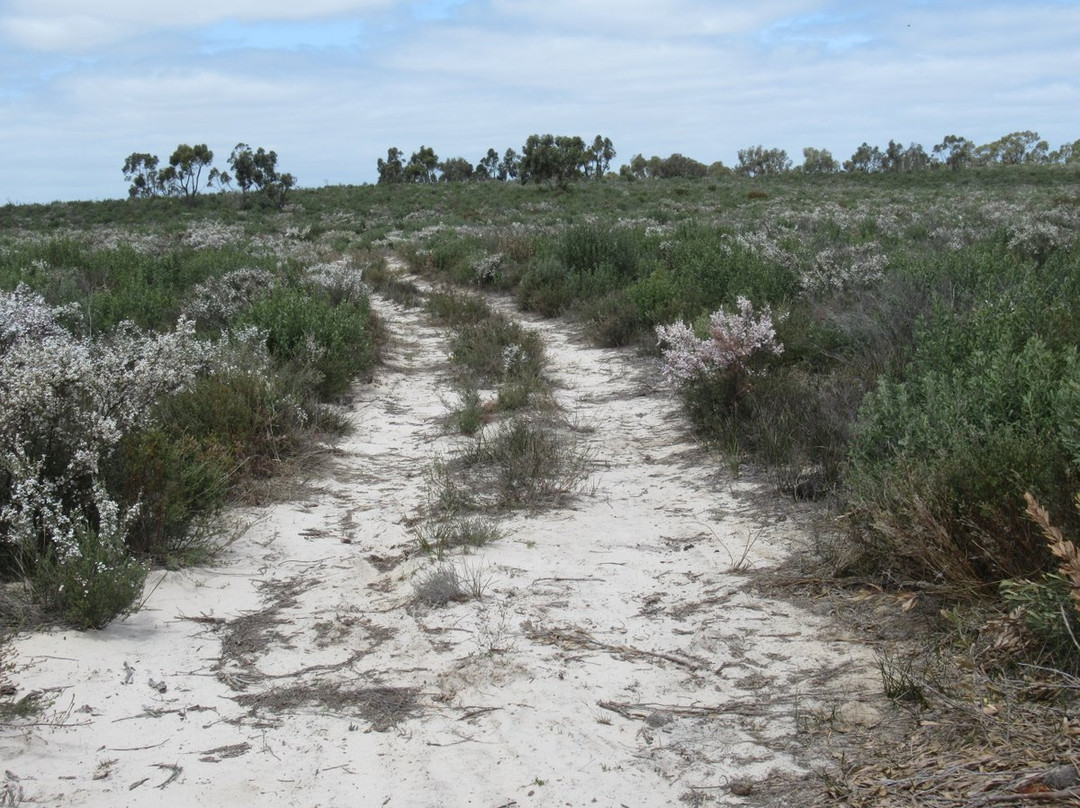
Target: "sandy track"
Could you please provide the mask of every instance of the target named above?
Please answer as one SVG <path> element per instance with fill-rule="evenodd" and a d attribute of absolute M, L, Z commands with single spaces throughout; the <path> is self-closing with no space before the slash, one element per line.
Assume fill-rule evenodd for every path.
<path fill-rule="evenodd" d="M 588 490 L 560 509 L 500 517 L 506 537 L 457 561 L 485 592 L 482 598 L 435 608 L 414 602 L 413 577 L 429 565 L 409 532 L 428 503 L 427 468 L 454 445 L 443 424 L 449 393 L 444 337 L 420 313 L 380 302 L 393 341 L 374 383 L 356 389 L 353 430 L 328 468 L 296 501 L 236 513 L 248 528 L 213 568 L 164 573 L 143 611 L 98 633 L 44 632 L 19 638 L 17 682 L 23 689 L 54 689 L 57 708 L 71 708 L 63 727 L 4 731 L 0 744 L 10 790 L 29 804 L 77 806 L 531 806 L 745 804 L 745 785 L 777 771 L 802 771 L 792 752 L 799 721 L 820 712 L 842 723 L 852 702 L 871 702 L 880 687 L 872 654 L 823 618 L 744 590 L 739 565 L 771 566 L 801 542 L 799 511 L 751 481 L 730 481 L 695 446 L 671 393 L 657 385 L 654 364 L 624 351 L 590 349 L 566 323 L 526 321 L 545 337 L 557 399 L 592 458 Z"/>

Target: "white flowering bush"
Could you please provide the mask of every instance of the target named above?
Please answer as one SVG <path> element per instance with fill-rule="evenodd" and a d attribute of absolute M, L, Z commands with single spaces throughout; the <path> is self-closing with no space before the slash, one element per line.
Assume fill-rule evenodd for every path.
<path fill-rule="evenodd" d="M 325 292 L 335 306 L 344 303 L 352 305 L 366 305 L 370 289 L 363 279 L 363 269 L 347 256 L 333 261 L 317 263 L 307 267 L 304 273 L 304 281 L 309 287 Z"/>
<path fill-rule="evenodd" d="M 821 293 L 842 291 L 846 289 L 868 287 L 880 282 L 885 274 L 887 259 L 876 244 L 864 244 L 853 246 L 835 246 L 826 248 L 817 253 L 811 264 L 802 274 L 800 279 L 802 287 L 809 292 Z"/>
<path fill-rule="evenodd" d="M 4 314 L 0 338 L 0 538 L 5 548 L 0 558 L 16 564 L 38 581 L 37 594 L 44 602 L 58 602 L 66 614 L 68 597 L 111 603 L 103 609 L 118 614 L 117 602 L 132 603 L 145 573 L 125 555 L 124 540 L 132 503 L 119 504 L 108 491 L 104 479 L 105 469 L 123 436 L 148 424 L 156 401 L 189 385 L 206 363 L 206 351 L 194 335 L 194 324 L 182 318 L 174 331 L 159 336 L 123 323 L 109 338 L 92 343 L 63 329 L 59 320 L 71 313 L 71 307 L 50 307 L 41 296 L 21 287 L 12 293 L 0 293 L 0 312 Z M 107 619 L 96 611 L 92 620 L 78 619 L 80 625 L 96 625 Z M 51 588 L 50 582 L 66 586 L 67 596 Z M 126 593 L 120 596 L 110 590 L 116 586 Z M 77 583 L 84 594 L 72 594 Z"/>
<path fill-rule="evenodd" d="M 204 327 L 225 328 L 234 317 L 251 306 L 257 300 L 270 294 L 278 284 L 274 274 L 264 269 L 252 268 L 242 268 L 207 280 L 192 288 L 184 311 Z"/>
<path fill-rule="evenodd" d="M 472 263 L 472 277 L 475 284 L 481 286 L 494 284 L 498 280 L 506 260 L 506 256 L 500 252 L 495 252 L 475 258 Z"/>
<path fill-rule="evenodd" d="M 32 577 L 36 596 L 44 605 L 79 629 L 102 628 L 115 618 L 134 610 L 142 593 L 147 571 L 146 565 L 129 555 L 125 542 L 127 523 L 135 511 L 123 512 L 99 483 L 91 492 L 98 520 L 96 529 L 85 516 L 51 512 L 42 523 L 52 536 L 52 542 L 37 561 Z"/>
<path fill-rule="evenodd" d="M 742 376 L 747 370 L 747 363 L 754 354 L 781 354 L 784 348 L 777 340 L 771 309 L 767 305 L 759 312 L 755 312 L 753 304 L 746 297 L 738 297 L 737 302 L 738 312 L 732 315 L 720 309 L 709 316 L 706 339 L 699 338 L 692 327 L 683 322 L 657 326 L 656 331 L 661 346 L 664 376 L 669 382 L 679 386 L 703 377 L 717 374 L 731 377 Z"/>

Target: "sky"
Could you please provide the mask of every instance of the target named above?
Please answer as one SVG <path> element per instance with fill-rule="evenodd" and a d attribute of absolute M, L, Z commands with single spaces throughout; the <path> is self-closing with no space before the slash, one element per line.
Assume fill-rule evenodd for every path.
<path fill-rule="evenodd" d="M 293 173 L 302 187 L 375 182 L 377 160 L 394 146 L 408 155 L 425 144 L 443 158 L 462 156 L 475 164 L 488 150 L 520 147 L 533 133 L 610 137 L 617 151 L 613 168 L 635 156 L 684 154 L 704 163 L 737 164 L 737 150 L 756 145 L 784 149 L 798 165 L 804 147 L 826 148 L 842 162 L 864 141 L 884 148 L 890 139 L 930 148 L 951 133 L 985 144 L 1013 131 L 1035 130 L 1055 148 L 1080 137 L 1080 0 L 738 0 L 181 0 L 0 0 L 0 202 L 26 203 L 126 197 L 121 167 L 129 154 L 148 151 L 165 161 L 179 143 L 208 144 L 220 169 L 239 141 L 278 152 L 280 170 Z"/>

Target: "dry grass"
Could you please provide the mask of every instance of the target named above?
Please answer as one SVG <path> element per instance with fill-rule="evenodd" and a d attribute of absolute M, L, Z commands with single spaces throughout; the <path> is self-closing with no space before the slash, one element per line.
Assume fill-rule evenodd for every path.
<path fill-rule="evenodd" d="M 505 422 L 493 425 L 466 444 L 448 460 L 436 463 L 431 474 L 431 485 L 436 511 L 449 514 L 495 508 L 537 508 L 556 505 L 580 490 L 588 475 L 589 456 L 558 418 L 535 416 L 516 416 Z"/>
<path fill-rule="evenodd" d="M 1061 529 L 1052 524 L 1049 513 L 1041 506 L 1032 494 L 1025 492 L 1026 510 L 1029 517 L 1040 527 L 1052 553 L 1060 562 L 1059 569 L 1061 573 L 1071 584 L 1071 596 L 1074 606 L 1080 610 L 1080 553 L 1073 542 L 1065 539 Z M 1080 494 L 1075 499 L 1080 510 Z"/>

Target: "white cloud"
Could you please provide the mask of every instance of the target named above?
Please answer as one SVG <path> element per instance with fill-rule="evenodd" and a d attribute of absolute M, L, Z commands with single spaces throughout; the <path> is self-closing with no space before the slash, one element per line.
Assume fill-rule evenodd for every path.
<path fill-rule="evenodd" d="M 393 8 L 395 0 L 243 0 L 189 0 L 169 5 L 164 12 L 161 5 L 140 0 L 99 0 L 91 5 L 83 0 L 14 0 L 0 18 L 0 35 L 17 46 L 40 51 L 84 51 L 125 40 L 149 31 L 192 28 L 227 21 L 300 21 L 347 15 L 362 15 Z"/>
<path fill-rule="evenodd" d="M 425 143 L 442 155 L 477 159 L 489 148 L 519 147 L 534 132 L 611 136 L 624 162 L 637 152 L 665 155 L 678 151 L 705 162 L 733 162 L 738 149 L 758 143 L 784 148 L 797 160 L 803 146 L 824 147 L 843 160 L 862 142 L 918 141 L 928 148 L 951 132 L 983 142 L 1018 129 L 1036 129 L 1054 145 L 1079 138 L 1080 10 L 1076 4 L 905 0 L 877 5 L 831 0 L 769 0 L 757 3 L 707 0 L 413 0 L 357 2 L 338 0 L 190 3 L 159 19 L 147 3 L 101 0 L 97 3 L 17 0 L 0 10 L 0 33 L 19 45 L 0 48 L 0 106 L 7 122 L 0 132 L 0 173 L 5 179 L 3 192 L 24 201 L 78 196 L 124 195 L 119 165 L 132 150 L 168 154 L 178 142 L 207 142 L 222 159 L 239 140 L 277 150 L 284 166 L 306 184 L 374 180 L 375 160 L 394 144 L 408 153 Z"/>
<path fill-rule="evenodd" d="M 637 40 L 671 37 L 682 38 L 740 36 L 751 34 L 784 18 L 802 13 L 821 4 L 812 0 L 761 0 L 757 2 L 716 2 L 712 0 L 667 0 L 663 3 L 652 0 L 490 0 L 490 14 L 521 30 L 534 31 L 539 28 L 560 32 L 570 31 L 599 36 L 629 36 Z"/>

